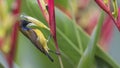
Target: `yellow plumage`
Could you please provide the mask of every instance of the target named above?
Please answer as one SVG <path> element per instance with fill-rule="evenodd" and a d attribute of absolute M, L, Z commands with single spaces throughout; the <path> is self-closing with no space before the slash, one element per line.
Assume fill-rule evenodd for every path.
<path fill-rule="evenodd" d="M 48 54 L 49 47 L 48 49 L 47 42 L 47 41 L 45 37 L 41 31 L 37 29 L 34 29 L 34 30 L 38 37 L 37 40 L 39 40 L 39 41 L 44 49 L 45 49 L 45 50 Z"/>
<path fill-rule="evenodd" d="M 41 22 L 38 20 L 29 16 L 21 16 L 25 18 L 26 19 L 21 20 L 20 25 L 20 29 L 23 34 L 29 39 L 30 39 L 33 44 L 43 53 L 47 56 L 48 56 L 48 57 L 52 62 L 53 60 L 49 54 L 49 49 L 47 45 L 47 40 L 41 30 L 39 28 L 45 28 L 45 29 L 49 30 L 49 28 Z M 36 27 L 40 27 L 38 28 Z"/>

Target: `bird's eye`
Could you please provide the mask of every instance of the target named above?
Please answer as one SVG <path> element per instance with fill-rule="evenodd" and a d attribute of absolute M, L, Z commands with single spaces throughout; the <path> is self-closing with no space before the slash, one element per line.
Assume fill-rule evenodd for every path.
<path fill-rule="evenodd" d="M 23 30 L 29 30 L 31 29 L 26 26 L 31 22 L 29 22 L 25 20 L 21 20 L 20 22 L 22 23 L 20 25 Z"/>

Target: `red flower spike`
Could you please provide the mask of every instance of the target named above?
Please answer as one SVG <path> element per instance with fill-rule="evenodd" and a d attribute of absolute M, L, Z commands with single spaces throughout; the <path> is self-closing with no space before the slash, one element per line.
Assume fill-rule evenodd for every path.
<path fill-rule="evenodd" d="M 120 16 L 120 8 L 118 9 L 119 13 L 118 11 L 118 16 L 116 20 L 112 15 L 112 13 L 107 14 L 110 16 L 114 23 L 117 27 L 120 32 L 120 20 L 119 22 Z"/>
<path fill-rule="evenodd" d="M 110 12 L 109 6 L 105 4 L 104 4 L 103 0 L 95 0 L 95 1 L 103 10 L 109 14 Z"/>
<path fill-rule="evenodd" d="M 39 5 L 40 9 L 42 12 L 50 28 L 50 31 L 55 43 L 57 52 L 59 54 L 60 53 L 59 50 L 56 36 L 56 28 L 55 15 L 54 4 L 54 0 L 37 0 L 37 1 Z M 44 4 L 48 4 L 48 10 L 45 8 L 47 6 Z M 47 15 L 46 11 L 48 11 L 48 13 Z M 44 12 L 44 11 L 45 11 L 45 12 Z"/>
<path fill-rule="evenodd" d="M 41 11 L 42 11 L 42 13 L 46 20 L 49 25 L 49 15 L 47 11 L 45 3 L 46 4 L 49 2 L 47 0 L 41 1 L 43 0 L 37 0 L 39 6 Z M 44 5 L 43 3 L 44 1 Z"/>
<path fill-rule="evenodd" d="M 120 32 L 120 23 L 119 23 L 119 19 L 118 19 L 120 15 L 118 15 L 117 19 L 115 18 L 114 17 L 111 11 L 110 11 L 110 7 L 109 7 L 110 6 L 110 3 L 107 4 L 107 5 L 103 2 L 103 0 L 95 0 L 95 1 L 108 14 L 114 22 L 114 23 L 117 27 Z M 120 12 L 117 13 L 120 14 Z M 119 11 L 118 9 L 117 11 Z M 110 2 L 110 1 L 109 1 Z"/>
<path fill-rule="evenodd" d="M 19 24 L 17 18 L 16 19 L 15 24 L 13 26 L 11 37 L 11 46 L 9 54 L 7 56 L 7 61 L 9 65 L 9 68 L 13 68 L 13 62 L 15 55 L 15 51 L 17 43 L 18 32 L 18 28 Z M 13 16 L 17 17 L 19 15 L 20 11 L 21 0 L 16 0 L 13 7 L 13 13 L 12 11 L 13 15 Z"/>
<path fill-rule="evenodd" d="M 48 1 L 48 11 L 49 11 L 49 25 L 51 30 L 51 34 L 54 36 L 56 35 L 56 23 L 55 23 L 55 12 L 54 12 L 54 3 L 53 2 L 54 2 L 53 0 L 52 1 L 50 0 Z M 53 1 L 53 2 L 52 2 Z"/>
<path fill-rule="evenodd" d="M 48 0 L 48 6 L 49 18 L 49 23 L 50 31 L 55 43 L 58 55 L 60 53 L 59 50 L 57 41 L 56 36 L 56 26 L 55 15 L 54 4 L 54 0 Z"/>
<path fill-rule="evenodd" d="M 107 16 L 105 20 L 103 25 L 102 29 L 101 33 L 102 31 L 101 36 L 100 41 L 99 41 L 101 45 L 104 49 L 104 50 L 108 51 L 109 47 L 108 48 L 108 44 L 110 41 L 111 40 L 113 31 L 112 32 L 113 27 L 112 18 L 111 20 L 110 16 Z"/>
<path fill-rule="evenodd" d="M 118 12 L 117 23 L 119 31 L 120 31 L 120 9 L 119 7 Z"/>
<path fill-rule="evenodd" d="M 15 4 L 14 2 L 13 5 L 13 15 L 18 15 L 20 12 L 21 0 L 16 0 Z"/>
<path fill-rule="evenodd" d="M 18 32 L 18 28 L 19 24 L 20 23 L 16 22 L 13 27 L 13 29 L 11 39 L 11 46 L 9 54 L 7 55 L 7 59 L 9 64 L 9 68 L 13 68 L 13 61 L 15 56 L 15 52 L 17 43 Z"/>

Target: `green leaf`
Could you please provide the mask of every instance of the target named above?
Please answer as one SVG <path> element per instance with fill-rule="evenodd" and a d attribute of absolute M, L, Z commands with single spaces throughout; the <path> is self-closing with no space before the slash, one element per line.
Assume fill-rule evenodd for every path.
<path fill-rule="evenodd" d="M 68 1 L 70 0 L 54 0 L 56 5 L 58 5 L 64 7 L 66 10 L 69 6 Z"/>
<path fill-rule="evenodd" d="M 90 66 L 92 66 L 94 59 L 96 48 L 97 46 L 96 45 L 99 39 L 99 37 L 101 30 L 104 18 L 104 14 L 102 13 L 99 21 L 96 27 L 93 32 L 89 43 L 86 49 L 85 50 L 85 51 L 81 58 L 77 68 L 93 68 Z"/>
<path fill-rule="evenodd" d="M 2 64 L 0 64 L 0 68 L 4 68 Z"/>
<path fill-rule="evenodd" d="M 102 49 L 97 43 L 96 46 L 97 44 L 96 52 L 95 52 L 97 57 L 98 57 L 104 60 L 105 61 L 102 61 L 107 63 L 111 66 L 113 67 L 111 68 L 120 68 L 119 64 L 117 63 L 116 62 L 110 55 L 103 50 Z M 83 45 L 86 45 L 82 47 L 85 49 L 83 50 L 85 50 L 90 39 L 90 38 L 86 32 L 84 32 L 78 25 L 79 32 L 81 36 L 82 41 L 81 39 Z"/>
<path fill-rule="evenodd" d="M 96 61 L 97 68 L 112 68 L 112 66 L 111 66 L 102 59 L 98 57 L 95 57 Z"/>

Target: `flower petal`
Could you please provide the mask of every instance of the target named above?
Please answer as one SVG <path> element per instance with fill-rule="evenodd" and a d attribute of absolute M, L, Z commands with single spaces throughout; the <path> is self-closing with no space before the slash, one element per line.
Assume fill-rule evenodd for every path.
<path fill-rule="evenodd" d="M 49 23 L 50 31 L 55 43 L 57 51 L 57 53 L 60 53 L 59 50 L 56 36 L 56 26 L 55 15 L 54 4 L 54 0 L 48 0 L 48 6 L 49 18 Z"/>

